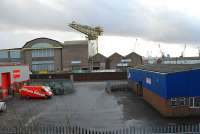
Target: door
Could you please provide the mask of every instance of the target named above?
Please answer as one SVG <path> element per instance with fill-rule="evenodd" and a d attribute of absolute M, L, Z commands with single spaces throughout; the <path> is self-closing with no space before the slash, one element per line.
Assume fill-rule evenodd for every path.
<path fill-rule="evenodd" d="M 10 87 L 11 81 L 11 77 L 10 73 L 2 73 L 2 97 L 4 98 L 8 96 L 8 91 Z"/>
<path fill-rule="evenodd" d="M 137 86 L 137 93 L 139 96 L 143 96 L 143 89 L 142 82 L 140 80 Z"/>

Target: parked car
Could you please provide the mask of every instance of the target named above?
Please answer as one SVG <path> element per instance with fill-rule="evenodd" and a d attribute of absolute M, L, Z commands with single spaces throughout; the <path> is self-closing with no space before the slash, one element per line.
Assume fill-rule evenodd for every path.
<path fill-rule="evenodd" d="M 51 90 L 50 87 L 46 86 L 36 85 L 27 85 L 29 86 L 25 85 L 27 86 L 23 86 L 19 91 L 21 97 L 24 98 L 22 97 L 29 98 L 50 98 L 54 95 L 53 94 Z"/>
<path fill-rule="evenodd" d="M 5 102 L 0 100 L 0 112 L 2 112 L 6 111 L 7 107 Z"/>

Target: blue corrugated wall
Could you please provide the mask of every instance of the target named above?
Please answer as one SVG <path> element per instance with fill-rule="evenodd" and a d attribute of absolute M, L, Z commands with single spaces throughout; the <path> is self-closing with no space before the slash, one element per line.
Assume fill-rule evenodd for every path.
<path fill-rule="evenodd" d="M 153 72 L 151 72 L 143 70 L 134 69 L 130 69 L 128 70 L 129 76 L 129 80 L 133 80 L 137 82 L 142 82 L 142 85 L 148 89 L 152 91 L 160 96 L 164 98 L 167 98 L 166 80 L 166 76 L 162 74 Z M 151 80 L 151 84 L 150 84 L 146 82 L 146 78 L 150 78 Z"/>
<path fill-rule="evenodd" d="M 168 98 L 173 97 L 177 97 L 186 96 L 191 97 L 196 96 L 200 96 L 200 85 L 199 87 L 200 81 L 200 71 L 198 68 L 197 70 L 193 70 L 187 71 L 179 72 L 168 74 L 167 75 L 167 90 Z"/>
<path fill-rule="evenodd" d="M 173 73 L 163 74 L 155 72 L 145 71 L 147 70 L 132 69 L 132 68 L 128 70 L 129 76 L 129 80 L 133 80 L 139 82 L 139 81 L 142 82 L 142 85 L 153 92 L 164 98 L 169 99 L 173 97 L 187 97 L 200 96 L 200 69 L 185 71 Z M 151 78 L 151 84 L 149 84 L 146 82 L 146 78 Z"/>

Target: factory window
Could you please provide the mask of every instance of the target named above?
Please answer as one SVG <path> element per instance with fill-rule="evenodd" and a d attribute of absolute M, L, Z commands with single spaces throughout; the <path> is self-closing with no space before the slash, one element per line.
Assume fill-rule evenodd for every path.
<path fill-rule="evenodd" d="M 177 105 L 177 99 L 175 98 L 171 98 L 171 105 L 172 107 L 176 107 Z"/>
<path fill-rule="evenodd" d="M 10 51 L 10 58 L 20 58 L 21 57 L 20 50 L 14 50 Z"/>
<path fill-rule="evenodd" d="M 189 100 L 189 104 L 190 108 L 200 108 L 200 97 L 190 97 Z"/>
<path fill-rule="evenodd" d="M 0 57 L 1 59 L 6 58 L 8 58 L 8 51 L 4 50 L 0 51 Z"/>
<path fill-rule="evenodd" d="M 55 70 L 54 61 L 32 61 L 32 71 L 47 71 L 45 70 L 50 71 L 54 71 Z"/>
<path fill-rule="evenodd" d="M 53 47 L 53 45 L 48 43 L 37 43 L 33 45 L 32 44 L 32 48 L 49 48 Z"/>
<path fill-rule="evenodd" d="M 186 98 L 182 97 L 180 97 L 179 100 L 179 105 L 181 106 L 185 106 L 186 102 Z"/>
<path fill-rule="evenodd" d="M 53 57 L 54 55 L 54 49 L 40 49 L 36 50 L 32 50 L 32 57 Z"/>

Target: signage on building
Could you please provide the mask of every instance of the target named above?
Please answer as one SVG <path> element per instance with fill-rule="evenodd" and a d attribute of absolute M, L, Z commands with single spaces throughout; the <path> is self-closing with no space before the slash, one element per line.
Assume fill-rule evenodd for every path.
<path fill-rule="evenodd" d="M 151 78 L 146 77 L 148 78 L 146 78 L 146 83 L 151 85 Z"/>
<path fill-rule="evenodd" d="M 13 71 L 13 78 L 20 78 L 20 70 L 18 69 L 14 70 Z"/>

